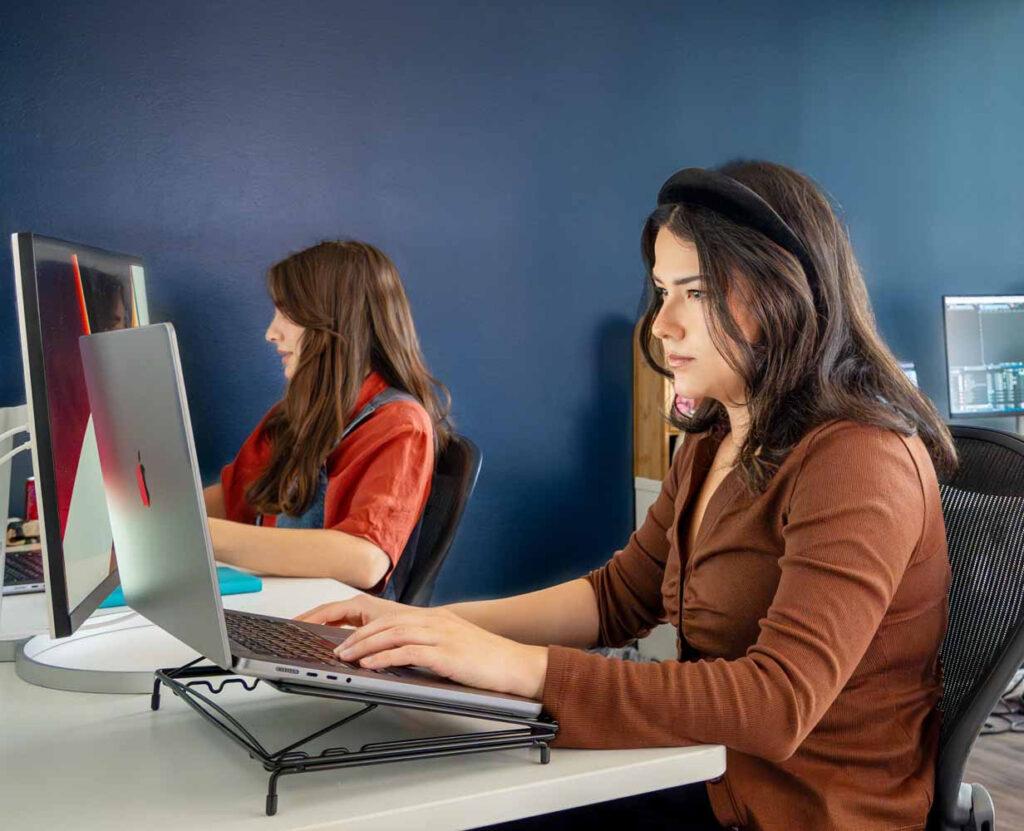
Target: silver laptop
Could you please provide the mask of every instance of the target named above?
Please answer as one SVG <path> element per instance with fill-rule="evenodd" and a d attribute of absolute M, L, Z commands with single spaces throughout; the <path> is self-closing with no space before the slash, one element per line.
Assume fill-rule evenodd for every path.
<path fill-rule="evenodd" d="M 7 547 L 5 552 L 4 571 L 2 595 L 12 595 L 41 592 L 45 589 L 42 555 L 39 546 L 18 546 L 12 552 L 11 547 Z"/>
<path fill-rule="evenodd" d="M 210 660 L 239 674 L 322 687 L 339 688 L 384 699 L 445 703 L 484 711 L 531 717 L 541 712 L 539 701 L 457 685 L 417 667 L 372 671 L 338 660 L 332 650 L 353 631 L 223 609 L 217 586 L 215 567 L 175 333 L 170 323 L 82 336 L 80 345 L 121 582 L 129 606 Z"/>
<path fill-rule="evenodd" d="M 13 462 L 8 455 L 14 444 L 13 429 L 21 427 L 27 434 L 29 427 L 23 426 L 27 418 L 27 408 L 23 406 L 0 408 L 0 458 L 8 456 L 8 460 L 0 463 L 0 546 L 5 556 L 0 559 L 3 563 L 3 580 L 0 596 L 44 591 L 44 573 L 42 560 L 41 545 L 8 544 L 6 540 L 9 525 L 13 521 L 8 516 L 8 509 Z"/>

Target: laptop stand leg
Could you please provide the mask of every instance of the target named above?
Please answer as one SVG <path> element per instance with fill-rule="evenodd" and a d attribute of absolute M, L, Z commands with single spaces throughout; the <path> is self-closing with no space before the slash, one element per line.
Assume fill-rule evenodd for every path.
<path fill-rule="evenodd" d="M 271 772 L 268 784 L 268 790 L 266 798 L 266 816 L 273 816 L 277 813 L 278 803 L 278 780 L 282 775 L 291 774 L 302 772 L 303 767 L 290 769 L 276 769 Z"/>
<path fill-rule="evenodd" d="M 277 812 L 278 803 L 277 784 L 277 780 L 283 771 L 277 770 L 272 773 L 269 780 L 265 811 L 267 816 L 274 816 Z"/>

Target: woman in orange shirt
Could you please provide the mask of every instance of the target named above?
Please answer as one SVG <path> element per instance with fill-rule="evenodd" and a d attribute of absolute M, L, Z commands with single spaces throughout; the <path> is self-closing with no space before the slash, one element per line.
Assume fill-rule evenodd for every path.
<path fill-rule="evenodd" d="M 204 490 L 215 556 L 220 561 L 269 575 L 329 577 L 376 594 L 384 591 L 417 525 L 429 494 L 436 452 L 449 441 L 448 391 L 430 375 L 419 346 L 405 292 L 394 264 L 380 250 L 362 242 L 324 242 L 284 259 L 268 271 L 268 289 L 276 311 L 264 337 L 280 354 L 286 385 L 284 398 L 272 407 L 221 474 L 220 482 Z"/>

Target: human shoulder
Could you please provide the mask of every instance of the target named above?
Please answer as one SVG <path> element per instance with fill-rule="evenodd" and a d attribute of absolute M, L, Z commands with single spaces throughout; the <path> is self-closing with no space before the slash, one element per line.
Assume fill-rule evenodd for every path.
<path fill-rule="evenodd" d="M 433 433 L 433 425 L 432 420 L 428 412 L 418 400 L 411 398 L 401 398 L 382 405 L 372 416 L 368 422 L 377 422 L 380 427 L 398 431 L 429 435 Z"/>
<path fill-rule="evenodd" d="M 415 448 L 417 453 L 425 453 L 434 445 L 434 430 L 431 417 L 419 401 L 402 397 L 382 404 L 351 431 L 339 445 L 336 452 L 343 455 L 342 451 L 347 448 L 364 452 L 377 452 L 369 449 L 386 445 L 402 446 L 408 449 Z"/>
<path fill-rule="evenodd" d="M 355 460 L 378 456 L 383 450 L 388 452 L 380 458 L 391 458 L 395 454 L 419 464 L 424 458 L 429 463 L 433 457 L 434 447 L 433 425 L 429 414 L 418 401 L 401 399 L 384 403 L 362 422 L 352 429 L 329 456 L 326 462 L 329 476 L 335 476 Z"/>
<path fill-rule="evenodd" d="M 816 426 L 807 432 L 797 445 L 796 450 L 804 449 L 805 452 L 819 451 L 824 448 L 842 447 L 850 450 L 880 448 L 906 448 L 912 443 L 921 441 L 915 434 L 905 435 L 889 428 L 848 419 L 835 419 Z"/>
<path fill-rule="evenodd" d="M 806 484 L 820 482 L 822 487 L 828 487 L 842 478 L 853 478 L 866 484 L 875 482 L 880 489 L 889 490 L 902 484 L 908 488 L 920 491 L 922 487 L 922 462 L 927 460 L 927 453 L 919 436 L 913 434 L 908 436 L 888 428 L 847 419 L 830 421 L 812 428 L 795 447 L 785 465 L 791 475 Z"/>

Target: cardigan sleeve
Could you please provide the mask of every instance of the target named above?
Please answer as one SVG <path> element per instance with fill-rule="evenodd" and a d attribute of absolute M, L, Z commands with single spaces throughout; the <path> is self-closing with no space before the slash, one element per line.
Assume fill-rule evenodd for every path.
<path fill-rule="evenodd" d="M 549 663 L 543 695 L 544 707 L 561 724 L 556 746 L 598 748 L 661 746 L 714 743 L 776 762 L 790 757 L 836 699 L 858 665 L 875 635 L 922 535 L 925 510 L 923 486 L 915 463 L 902 437 L 885 430 L 840 422 L 812 437 L 791 492 L 783 531 L 784 543 L 777 589 L 754 643 L 740 659 L 650 663 L 621 661 L 558 646 L 549 647 Z"/>

